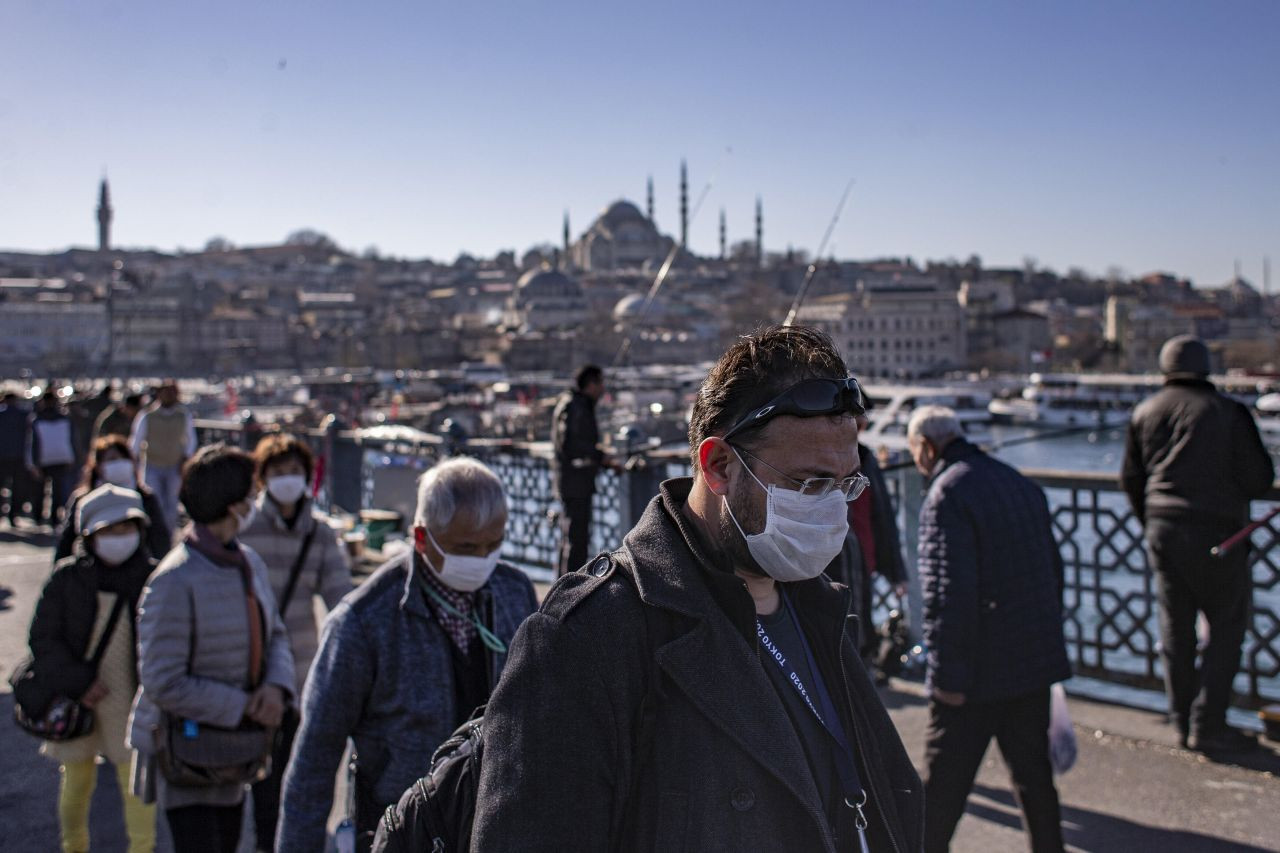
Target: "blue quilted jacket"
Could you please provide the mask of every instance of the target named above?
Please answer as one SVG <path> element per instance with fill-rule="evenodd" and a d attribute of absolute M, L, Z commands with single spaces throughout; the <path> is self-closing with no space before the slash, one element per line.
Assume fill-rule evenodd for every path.
<path fill-rule="evenodd" d="M 1041 488 L 1009 466 L 993 458 L 961 438 L 946 447 L 921 508 L 919 528 L 919 574 L 924 600 L 923 638 L 928 651 L 928 684 L 939 689 L 964 693 L 969 703 L 1008 699 L 1071 677 L 1062 627 L 1063 563 L 1052 531 L 1048 503 Z"/>

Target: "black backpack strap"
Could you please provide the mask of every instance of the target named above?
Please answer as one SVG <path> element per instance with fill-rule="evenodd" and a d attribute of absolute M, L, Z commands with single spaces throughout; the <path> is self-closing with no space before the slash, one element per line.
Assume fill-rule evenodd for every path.
<path fill-rule="evenodd" d="M 311 545 L 318 527 L 322 522 L 313 518 L 313 524 L 311 529 L 303 540 L 300 550 L 291 568 L 289 576 L 278 606 L 279 615 L 283 618 L 294 592 Z"/>
<path fill-rule="evenodd" d="M 89 660 L 96 674 L 115 627 L 127 603 L 126 597 L 123 593 L 118 595 L 109 616 L 104 630 L 99 639 Z"/>

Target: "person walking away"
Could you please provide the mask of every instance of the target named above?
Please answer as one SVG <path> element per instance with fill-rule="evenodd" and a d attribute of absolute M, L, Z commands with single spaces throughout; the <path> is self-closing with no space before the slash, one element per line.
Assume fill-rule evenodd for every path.
<path fill-rule="evenodd" d="M 1121 483 L 1136 517 L 1143 526 L 1148 558 L 1156 579 L 1165 685 L 1172 721 L 1183 745 L 1208 753 L 1248 750 L 1257 745 L 1252 738 L 1225 723 L 1247 625 L 1252 587 L 1247 542 L 1217 558 L 1209 551 L 1249 522 L 1249 500 L 1264 496 L 1271 487 L 1275 470 L 1248 408 L 1218 392 L 1208 380 L 1210 357 L 1204 342 L 1192 336 L 1177 336 L 1165 342 L 1158 357 L 1165 387 L 1135 407 L 1128 428 Z M 1210 633 L 1197 668 L 1197 613 L 1203 613 Z"/>
<path fill-rule="evenodd" d="M 295 674 L 286 631 L 278 612 L 265 566 L 257 554 L 236 539 L 254 517 L 254 462 L 245 452 L 219 444 L 201 449 L 185 464 L 179 496 L 192 522 L 181 541 L 161 562 L 144 588 L 138 614 L 139 684 L 130 725 L 129 744 L 134 750 L 132 783 L 135 792 L 163 807 L 176 850 L 186 853 L 235 853 L 240 840 L 245 790 L 243 780 L 188 785 L 165 776 L 157 756 L 162 743 L 174 737 L 198 738 L 207 727 L 244 732 L 278 727 L 292 695 Z"/>
<path fill-rule="evenodd" d="M 66 741 L 46 741 L 40 751 L 60 764 L 59 814 L 63 851 L 89 851 L 89 809 L 98 774 L 96 760 L 99 756 L 113 765 L 119 778 L 130 853 L 151 853 L 155 844 L 155 809 L 130 793 L 130 753 L 125 740 L 131 704 L 138 684 L 134 617 L 142 589 L 155 564 L 143 543 L 148 519 L 137 492 L 105 484 L 86 494 L 79 504 L 75 553 L 59 562 L 43 589 L 30 629 L 30 645 L 39 680 L 58 694 L 76 698 L 93 712 L 93 728 L 87 735 Z M 96 671 L 89 659 L 101 641 L 106 643 Z"/>
<path fill-rule="evenodd" d="M 185 461 L 195 453 L 197 442 L 191 413 L 179 403 L 179 388 L 174 380 L 166 380 L 157 391 L 155 403 L 136 418 L 130 442 L 134 458 L 142 460 L 145 484 L 156 494 L 165 513 L 168 525 L 171 529 L 177 526 L 178 493 Z"/>
<path fill-rule="evenodd" d="M 142 407 L 142 396 L 138 394 L 128 394 L 123 400 L 110 406 L 101 413 L 95 422 L 93 431 L 95 436 L 100 437 L 112 435 L 118 435 L 128 439 L 132 432 L 134 421 Z"/>
<path fill-rule="evenodd" d="M 25 486 L 29 458 L 28 449 L 29 414 L 20 404 L 18 394 L 6 391 L 0 399 L 0 489 L 5 501 L 5 512 L 11 529 L 16 527 L 16 521 L 28 490 Z"/>
<path fill-rule="evenodd" d="M 31 417 L 27 450 L 29 470 L 35 482 L 33 514 L 38 525 L 44 524 L 46 519 L 55 527 L 64 514 L 71 486 L 71 472 L 76 459 L 72 438 L 71 422 L 59 404 L 56 394 L 51 390 L 45 390 Z M 49 508 L 46 516 L 44 497 L 47 486 L 49 494 Z"/>
<path fill-rule="evenodd" d="M 574 388 L 563 393 L 554 408 L 552 431 L 555 467 L 554 491 L 562 506 L 560 522 L 561 536 L 557 574 L 563 575 L 580 567 L 586 562 L 589 550 L 592 507 L 596 476 L 601 466 L 610 464 L 601 448 L 595 408 L 605 389 L 603 370 L 596 365 L 587 365 L 576 371 Z"/>
<path fill-rule="evenodd" d="M 308 488 L 314 473 L 314 459 L 309 447 L 290 434 L 271 434 L 259 442 L 253 453 L 259 493 L 256 516 L 239 539 L 263 559 L 289 638 L 295 668 L 294 695 L 300 696 L 319 643 L 313 599 L 318 595 L 330 611 L 353 586 L 348 559 L 334 531 L 312 501 Z M 252 786 L 257 850 L 273 852 L 282 782 L 299 721 L 297 709 L 288 708 L 273 753 L 271 775 Z"/>
<path fill-rule="evenodd" d="M 506 664 L 508 647 L 520 624 L 538 607 L 533 587 L 525 573 L 499 560 L 507 522 L 507 501 L 501 482 L 486 466 L 471 458 L 455 457 L 430 468 L 421 478 L 413 528 L 414 548 L 391 560 L 340 603 L 329 616 L 303 692 L 302 719 L 285 776 L 276 848 L 279 853 L 310 853 L 324 848 L 326 822 L 333 801 L 334 779 L 349 737 L 356 752 L 354 821 L 360 850 L 369 850 L 383 810 L 398 801 L 406 789 L 429 770 L 432 753 L 487 700 Z"/>
<path fill-rule="evenodd" d="M 154 494 L 142 484 L 127 441 L 119 435 L 96 439 L 91 448 L 78 485 L 71 495 L 55 548 L 54 559 L 55 563 L 71 555 L 79 533 L 77 511 L 79 504 L 88 493 L 102 485 L 108 484 L 137 492 L 148 519 L 144 539 L 148 554 L 157 559 L 164 558 L 172 544 L 172 535 L 167 525 L 165 516 Z"/>
<path fill-rule="evenodd" d="M 920 782 L 854 646 L 844 589 L 821 576 L 847 537 L 847 503 L 867 487 L 859 469 L 853 416 L 862 411 L 861 392 L 829 338 L 812 328 L 776 326 L 737 340 L 712 368 L 696 397 L 688 431 L 694 477 L 667 480 L 621 547 L 560 578 L 515 638 L 507 668 L 487 708 L 472 850 L 601 850 L 900 851 L 919 851 L 924 806 Z"/>
<path fill-rule="evenodd" d="M 923 596 L 923 638 L 927 653 L 926 687 L 929 697 L 929 721 L 926 734 L 926 852 L 946 851 L 965 807 L 977 770 L 993 737 L 1010 771 L 1033 852 L 1063 851 L 1060 806 L 1049 755 L 1050 686 L 1071 676 L 1062 626 L 1063 563 L 1052 530 L 1047 499 L 1038 485 L 968 442 L 953 410 L 938 405 L 917 408 L 908 424 L 908 444 L 917 469 L 930 481 L 919 515 L 919 574 Z"/>

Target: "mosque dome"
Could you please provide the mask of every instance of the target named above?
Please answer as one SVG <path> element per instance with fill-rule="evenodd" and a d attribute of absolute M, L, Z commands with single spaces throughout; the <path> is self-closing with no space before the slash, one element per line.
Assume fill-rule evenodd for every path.
<path fill-rule="evenodd" d="M 517 282 L 517 297 L 522 301 L 548 299 L 583 298 L 582 288 L 574 281 L 557 269 L 545 266 L 525 273 Z"/>

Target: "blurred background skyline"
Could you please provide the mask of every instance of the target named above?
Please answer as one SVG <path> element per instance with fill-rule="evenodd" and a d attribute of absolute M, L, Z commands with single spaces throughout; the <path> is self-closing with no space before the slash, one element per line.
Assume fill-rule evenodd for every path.
<path fill-rule="evenodd" d="M 315 228 L 352 250 L 448 260 L 463 252 L 482 255 L 559 240 L 565 210 L 576 235 L 617 197 L 644 204 L 646 178 L 653 175 L 657 224 L 677 234 L 680 160 L 688 162 L 691 203 L 715 179 L 689 235 L 693 252 L 716 253 L 719 208 L 725 208 L 730 243 L 752 238 L 755 197 L 763 197 L 765 248 L 815 250 L 847 179 L 857 181 L 828 253 L 843 258 L 910 256 L 917 260 L 980 255 L 986 265 L 1020 265 L 1027 256 L 1054 269 L 1169 271 L 1208 286 L 1229 280 L 1237 258 L 1246 277 L 1260 283 L 1263 256 L 1280 257 L 1280 74 L 1274 57 L 1280 5 L 1269 1 L 1105 3 L 819 4 L 801 8 L 752 1 L 711 9 L 664 2 L 613 8 L 597 3 L 443 5 L 399 2 L 357 9 L 339 3 L 24 2 L 6 4 L 8 42 L 0 66 L 0 248 L 42 251 L 95 244 L 94 204 L 103 171 L 111 180 L 117 246 L 196 250 L 216 235 L 240 245 L 275 244 L 297 228 Z"/>

